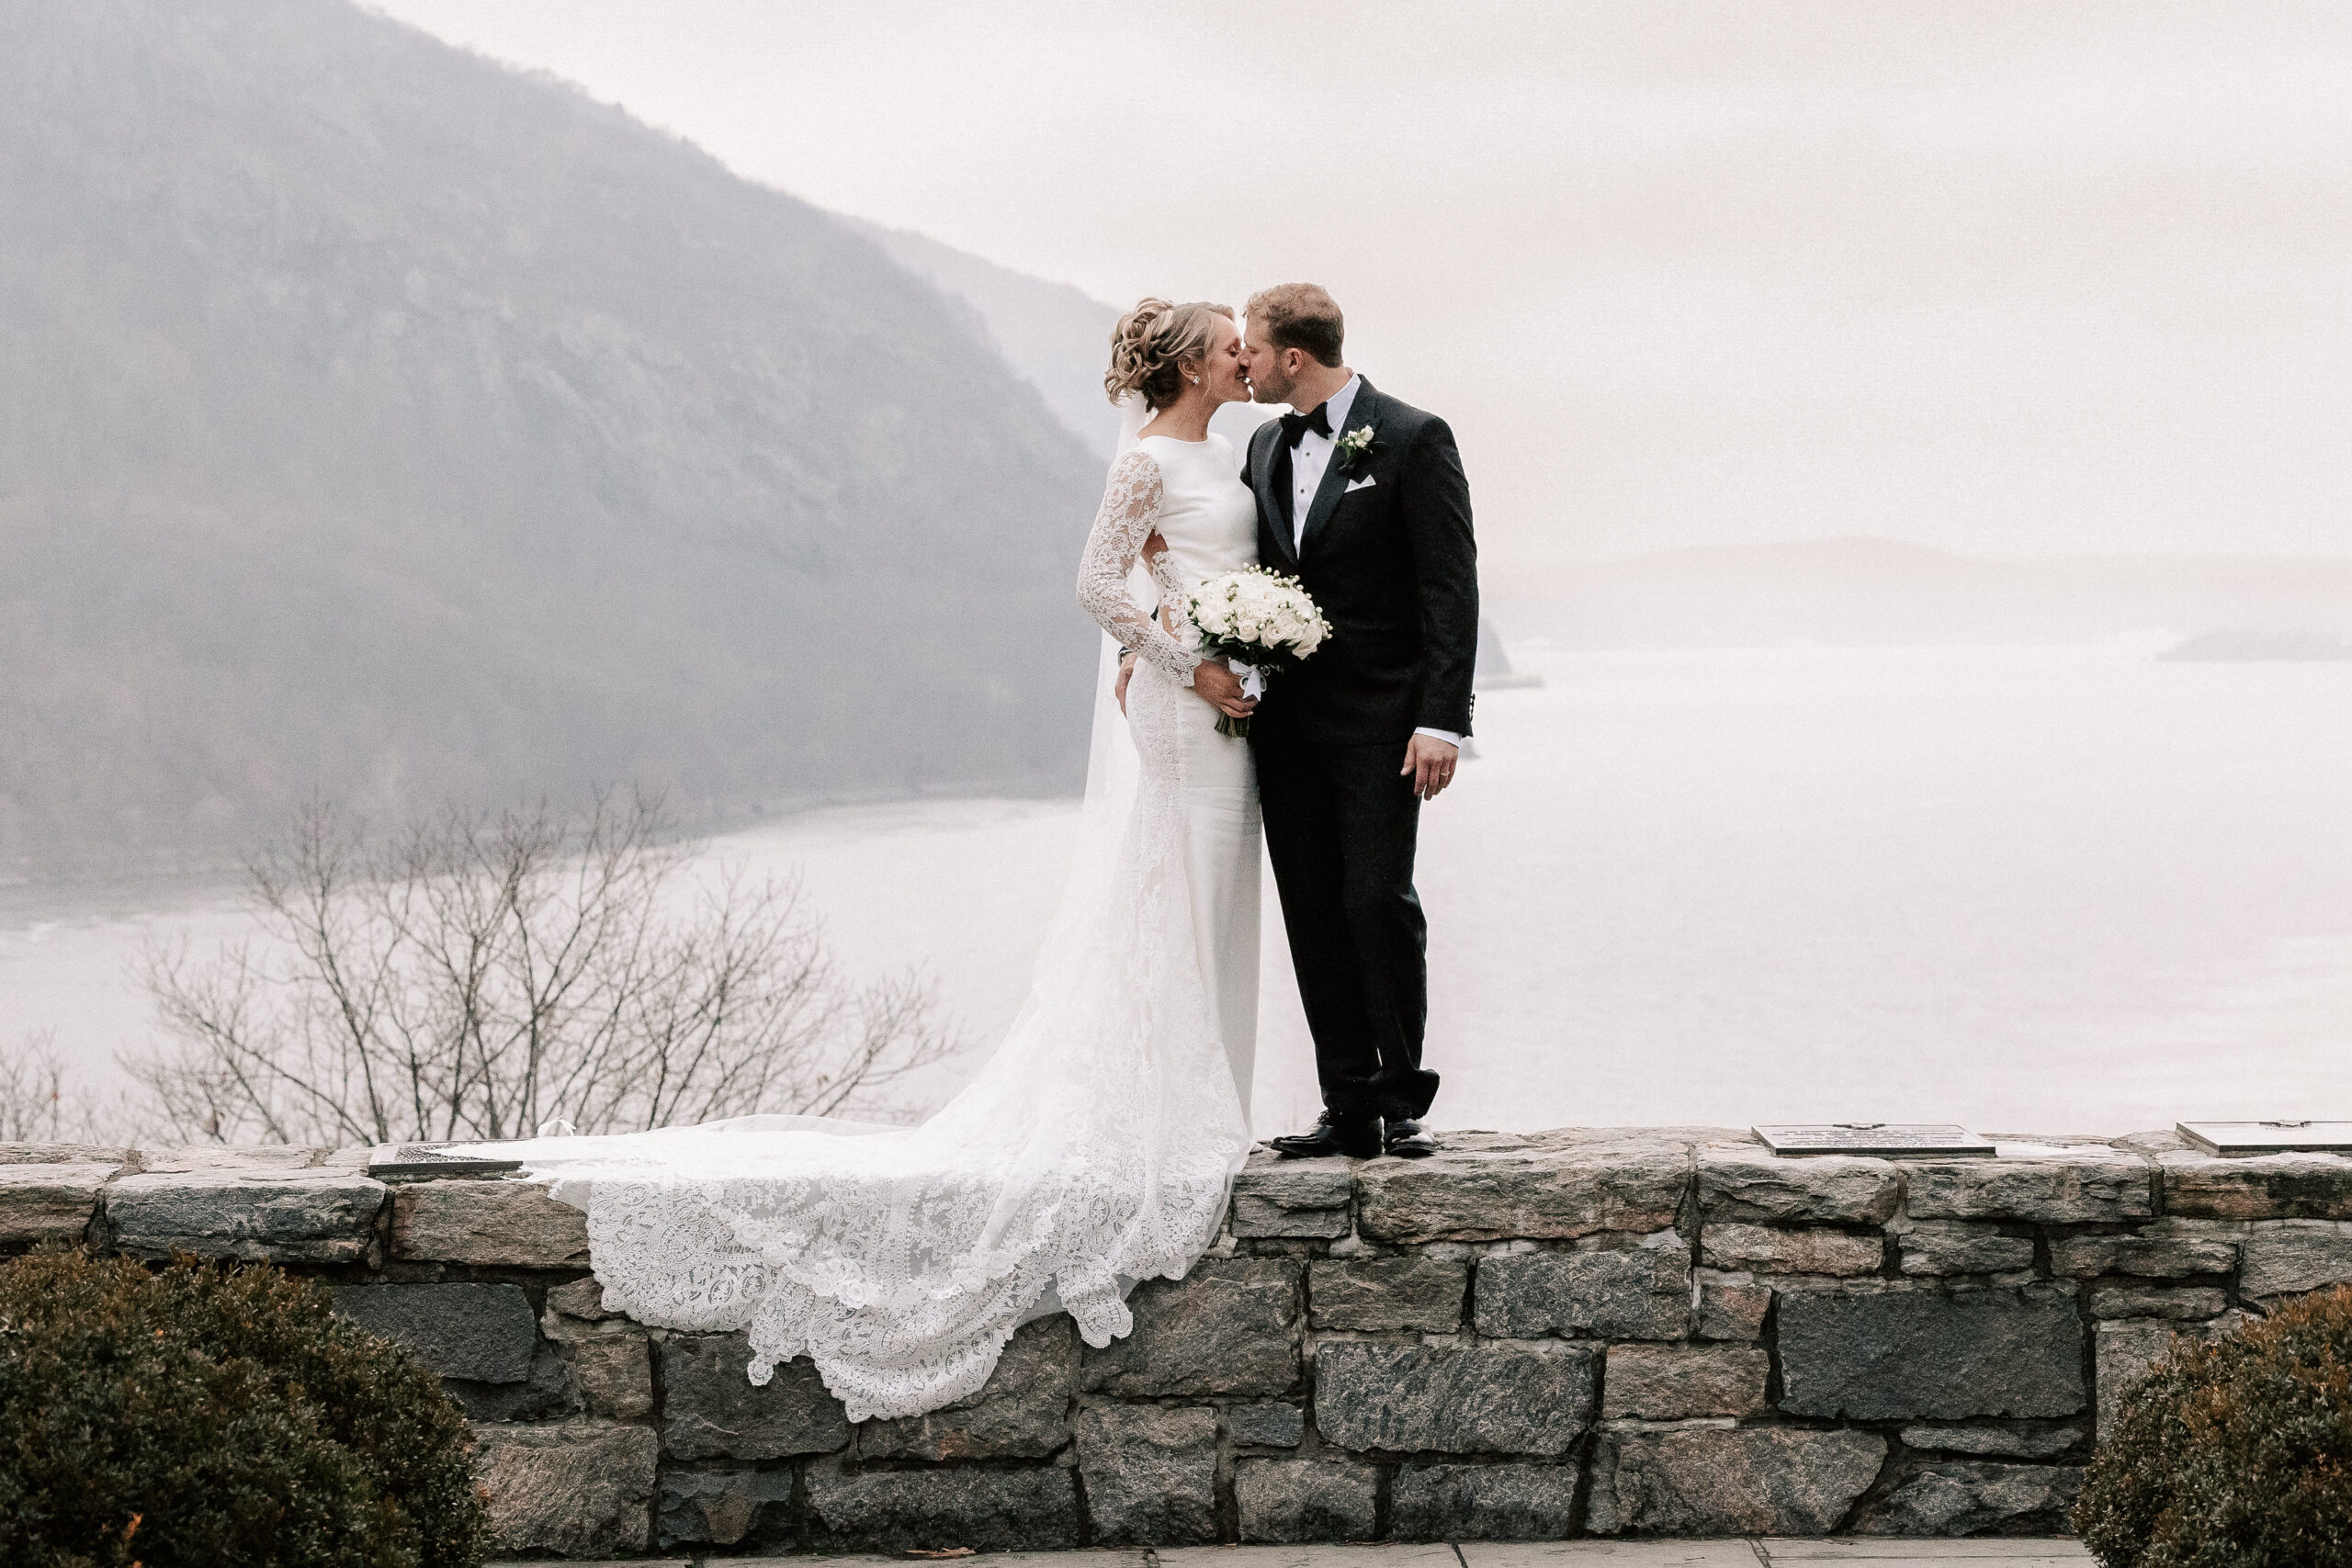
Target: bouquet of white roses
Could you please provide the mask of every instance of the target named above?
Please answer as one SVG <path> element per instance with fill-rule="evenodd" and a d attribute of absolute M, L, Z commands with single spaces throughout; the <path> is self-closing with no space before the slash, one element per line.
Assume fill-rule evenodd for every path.
<path fill-rule="evenodd" d="M 1269 673 L 1293 667 L 1310 655 L 1331 635 L 1331 627 L 1312 598 L 1295 580 L 1255 565 L 1203 581 L 1188 601 L 1189 619 L 1200 635 L 1203 651 L 1227 660 L 1240 679 L 1245 694 L 1253 698 L 1262 695 Z M 1247 736 L 1250 720 L 1221 716 L 1216 727 L 1221 735 Z"/>

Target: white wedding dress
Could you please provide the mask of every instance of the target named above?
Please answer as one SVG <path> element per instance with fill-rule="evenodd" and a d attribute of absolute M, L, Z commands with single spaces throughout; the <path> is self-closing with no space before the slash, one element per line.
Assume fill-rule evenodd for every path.
<path fill-rule="evenodd" d="M 1147 593 L 1171 602 L 1205 577 L 1254 561 L 1255 514 L 1229 444 L 1216 435 L 1200 444 L 1148 437 L 1122 451 L 1084 555 L 1079 597 L 1108 631 L 1139 654 L 1124 722 L 1110 696 L 1114 648 L 1102 661 L 1088 793 L 1069 886 L 1035 964 L 1031 992 L 1001 1044 L 968 1086 L 919 1127 L 768 1114 L 630 1134 L 540 1138 L 492 1146 L 585 1215 L 605 1306 L 673 1330 L 748 1331 L 751 1382 L 766 1383 L 776 1363 L 808 1354 L 853 1420 L 921 1414 L 978 1390 L 1021 1322 L 1063 1308 L 1098 1348 L 1132 1327 L 1125 1292 L 1139 1279 L 1182 1276 L 1216 1236 L 1231 1179 L 1249 1150 L 1246 1107 L 1257 1019 L 1259 817 L 1248 743 L 1215 733 L 1216 712 L 1189 688 L 1195 655 L 1157 620 Z M 1137 570 L 1145 544 L 1157 534 L 1168 548 Z"/>
<path fill-rule="evenodd" d="M 1116 460 L 1081 569 L 1080 600 L 1114 638 L 1138 654 L 1127 700 L 1127 720 L 1146 774 L 1183 803 L 1182 829 L 1197 953 L 1246 1119 L 1254 1066 L 1258 991 L 1261 828 L 1254 767 L 1247 741 L 1216 733 L 1217 712 L 1192 690 L 1193 638 L 1172 636 L 1153 614 L 1153 604 L 1168 606 L 1181 627 L 1184 600 L 1206 579 L 1256 563 L 1256 508 L 1227 438 L 1214 434 L 1200 443 L 1145 436 Z M 1147 564 L 1153 592 L 1135 592 L 1134 563 L 1154 539 L 1165 546 Z"/>

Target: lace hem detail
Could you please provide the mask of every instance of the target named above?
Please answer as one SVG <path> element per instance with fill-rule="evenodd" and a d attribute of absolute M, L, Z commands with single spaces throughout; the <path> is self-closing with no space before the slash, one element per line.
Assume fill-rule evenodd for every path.
<path fill-rule="evenodd" d="M 793 1182 L 597 1179 L 585 1196 L 592 1259 L 606 1308 L 652 1326 L 700 1332 L 748 1331 L 750 1382 L 764 1386 L 777 1364 L 806 1354 L 853 1421 L 922 1414 L 978 1392 L 1014 1331 L 1053 1288 L 1087 1344 L 1101 1348 L 1133 1329 L 1122 1281 L 1182 1277 L 1216 1236 L 1240 1146 L 1218 1141 L 1156 1172 L 1099 1169 L 1025 1193 L 1010 1214 L 992 1214 L 969 1183 L 920 1178 Z M 923 1213 L 950 1222 L 918 1239 L 922 1252 L 943 1251 L 942 1268 L 898 1269 L 884 1262 L 910 1241 L 909 1220 Z M 986 1229 L 1001 1219 L 1000 1244 L 957 1236 L 962 1220 Z"/>

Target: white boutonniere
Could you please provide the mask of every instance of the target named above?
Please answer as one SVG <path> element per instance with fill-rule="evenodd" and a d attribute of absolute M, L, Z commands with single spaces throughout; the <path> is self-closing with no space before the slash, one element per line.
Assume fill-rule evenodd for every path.
<path fill-rule="evenodd" d="M 1360 471 L 1374 445 L 1374 433 L 1373 425 L 1365 424 L 1345 433 L 1333 445 L 1339 459 L 1341 473 L 1352 478 Z"/>

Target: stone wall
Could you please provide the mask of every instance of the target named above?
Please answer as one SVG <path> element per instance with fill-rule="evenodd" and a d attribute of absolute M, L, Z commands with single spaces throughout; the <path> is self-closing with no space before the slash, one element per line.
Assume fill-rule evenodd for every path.
<path fill-rule="evenodd" d="M 69 1238 L 153 1258 L 175 1251 L 277 1261 L 334 1282 L 345 1313 L 418 1354 L 472 1416 L 501 1543 L 514 1553 L 600 1555 L 650 1549 L 972 1546 L 1849 1532 L 1928 1535 L 2058 1530 L 2100 1422 L 2175 1333 L 2213 1334 L 2275 1298 L 2352 1279 L 2352 1161 L 2321 1155 L 2215 1160 L 2166 1135 L 2004 1142 L 1997 1160 L 1775 1159 L 1742 1132 L 1675 1129 L 1452 1135 L 1448 1152 L 1424 1161 L 1253 1163 L 1238 1182 L 1227 1233 L 1185 1280 L 1140 1287 L 1132 1337 L 1092 1351 L 1061 1317 L 1024 1327 L 980 1394 L 923 1418 L 851 1425 L 805 1362 L 752 1389 L 740 1337 L 653 1331 L 603 1311 L 580 1214 L 521 1182 L 456 1179 L 386 1185 L 367 1176 L 367 1151 L 220 1147 L 164 1152 L 0 1145 L 0 1248 Z"/>

